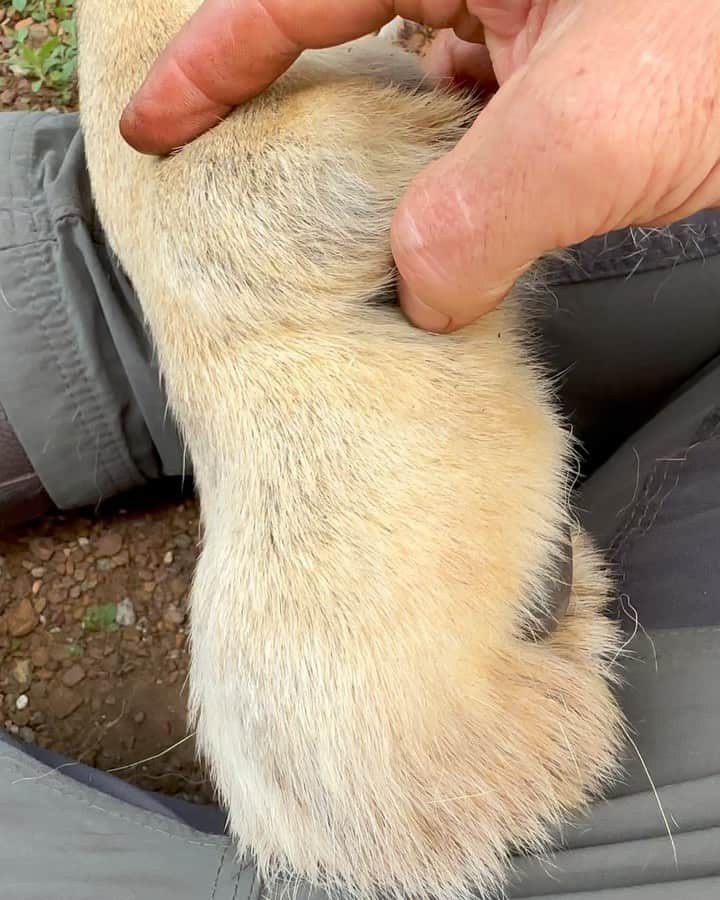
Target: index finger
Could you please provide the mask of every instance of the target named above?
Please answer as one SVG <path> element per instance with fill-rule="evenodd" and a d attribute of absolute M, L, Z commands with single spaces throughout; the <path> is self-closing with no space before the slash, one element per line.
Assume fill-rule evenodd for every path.
<path fill-rule="evenodd" d="M 161 55 L 137 94 L 132 98 L 121 119 L 121 131 L 126 141 L 140 152 L 162 154 L 183 145 L 214 125 L 234 107 L 264 90 L 291 65 L 305 49 L 319 49 L 343 43 L 374 31 L 400 14 L 434 27 L 445 27 L 466 24 L 469 17 L 464 0 L 438 0 L 430 16 L 423 15 L 423 0 L 206 0 Z"/>

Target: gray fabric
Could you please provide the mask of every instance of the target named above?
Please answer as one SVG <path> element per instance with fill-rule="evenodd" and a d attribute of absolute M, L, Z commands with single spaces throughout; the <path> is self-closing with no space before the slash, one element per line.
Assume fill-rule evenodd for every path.
<path fill-rule="evenodd" d="M 622 594 L 620 601 L 628 615 L 638 614 L 643 625 L 654 628 L 676 628 L 694 625 L 720 625 L 720 355 L 669 401 L 659 414 L 642 428 L 585 484 L 575 502 L 581 519 L 602 547 L 610 552 Z"/>
<path fill-rule="evenodd" d="M 542 859 L 522 861 L 517 867 L 518 881 L 508 895 L 513 898 L 561 897 L 576 896 L 619 900 L 718 897 L 720 888 L 720 690 L 720 630 L 687 628 L 639 633 L 627 649 L 623 706 L 630 723 L 633 738 L 658 791 L 658 797 L 673 835 L 674 850 L 647 773 L 630 744 L 624 781 L 606 801 L 595 805 L 589 815 L 564 832 L 561 850 Z"/>
<path fill-rule="evenodd" d="M 60 509 L 92 504 L 164 474 L 180 474 L 183 454 L 171 421 L 165 414 L 165 402 L 135 298 L 110 258 L 94 214 L 76 117 L 45 113 L 0 113 L 0 396 L 0 401 L 48 493 Z"/>
<path fill-rule="evenodd" d="M 136 808 L 51 770 L 9 744 L 0 744 L 0 896 L 12 900 L 99 900 L 233 900 L 247 897 L 253 885 L 253 872 L 238 862 L 227 838 L 205 834 L 167 817 Z"/>
<path fill-rule="evenodd" d="M 143 790 L 113 775 L 68 758 L 56 752 L 29 744 L 22 744 L 0 730 L 0 745 L 5 744 L 21 750 L 49 768 L 61 771 L 64 776 L 145 811 L 162 815 L 184 823 L 199 831 L 221 835 L 226 833 L 227 814 L 217 806 L 194 804 L 177 797 Z"/>
<path fill-rule="evenodd" d="M 673 227 L 668 238 L 658 234 L 652 242 L 640 244 L 645 255 L 637 253 L 628 260 L 625 256 L 626 244 L 611 244 L 615 251 L 588 260 L 588 244 L 578 250 L 583 267 L 568 263 L 563 271 L 568 279 L 582 273 L 584 280 L 551 284 L 552 289 L 532 302 L 544 360 L 552 373 L 559 373 L 559 392 L 563 407 L 586 454 L 585 471 L 590 473 L 656 413 L 674 391 L 720 354 L 720 261 L 715 230 L 696 224 L 696 240 L 689 249 L 679 241 L 691 222 L 707 220 L 708 213 Z M 672 265 L 648 268 L 658 260 L 657 245 L 673 248 Z M 641 267 L 633 274 L 623 271 L 630 262 Z M 720 233 L 720 213 L 714 212 L 711 217 Z M 600 238 L 589 246 L 601 244 Z"/>

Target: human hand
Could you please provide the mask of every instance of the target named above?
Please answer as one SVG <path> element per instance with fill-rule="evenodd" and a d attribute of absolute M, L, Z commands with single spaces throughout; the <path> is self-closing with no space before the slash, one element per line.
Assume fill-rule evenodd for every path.
<path fill-rule="evenodd" d="M 703 0 L 499 0 L 396 0 L 208 0 L 165 52 L 124 115 L 120 126 L 128 142 L 143 152 L 163 153 L 199 135 L 235 106 L 259 92 L 286 70 L 304 49 L 334 45 L 372 31 L 399 14 L 474 41 L 484 36 L 499 88 L 457 148 L 419 174 L 400 203 L 393 222 L 392 249 L 401 276 L 400 299 L 408 318 L 431 331 L 450 331 L 468 324 L 498 304 L 523 272 L 542 254 L 627 225 L 661 225 L 720 203 L 720 8 Z M 482 68 L 484 50 L 445 33 L 427 59 L 431 65 L 449 70 Z"/>

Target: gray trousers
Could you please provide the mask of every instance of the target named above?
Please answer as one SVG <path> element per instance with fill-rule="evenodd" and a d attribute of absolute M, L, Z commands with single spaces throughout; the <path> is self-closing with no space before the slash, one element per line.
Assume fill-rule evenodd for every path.
<path fill-rule="evenodd" d="M 609 796 L 557 836 L 556 849 L 541 859 L 518 859 L 508 897 L 598 900 L 703 900 L 720 897 L 720 214 L 703 213 L 662 233 L 622 232 L 576 247 L 575 262 L 554 267 L 547 300 L 533 300 L 533 314 L 549 366 L 561 376 L 561 399 L 586 452 L 583 477 L 575 499 L 579 517 L 611 555 L 622 590 L 616 611 L 629 632 L 621 701 L 632 725 L 624 777 Z M 107 248 L 92 205 L 76 117 L 47 114 L 0 114 L 0 402 L 49 494 L 62 509 L 92 503 L 182 470 L 182 449 L 165 407 L 151 348 L 132 289 Z M 247 900 L 265 891 L 249 860 L 238 860 L 213 815 L 137 789 L 80 765 L 53 771 L 58 761 L 0 736 L 0 898 L 151 900 Z"/>

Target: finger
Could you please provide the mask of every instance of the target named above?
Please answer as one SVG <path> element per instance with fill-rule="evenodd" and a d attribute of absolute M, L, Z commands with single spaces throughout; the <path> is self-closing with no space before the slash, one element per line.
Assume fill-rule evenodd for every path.
<path fill-rule="evenodd" d="M 461 84 L 466 83 L 491 90 L 497 89 L 497 85 L 489 53 L 483 44 L 469 43 L 458 38 L 452 30 L 446 29 L 437 33 L 421 57 L 421 65 L 430 76 L 441 81 L 449 79 Z"/>
<path fill-rule="evenodd" d="M 532 87 L 520 73 L 497 92 L 456 149 L 424 170 L 411 186 L 398 208 L 392 227 L 393 254 L 402 278 L 399 290 L 401 304 L 411 321 L 431 331 L 452 331 L 472 322 L 501 302 L 522 273 L 544 253 L 583 240 L 612 218 L 615 193 L 607 189 L 608 184 L 619 186 L 627 153 L 624 135 L 613 147 L 603 136 L 609 130 L 596 122 L 601 116 L 589 102 L 573 120 L 568 117 L 558 82 Z"/>
<path fill-rule="evenodd" d="M 127 142 L 141 152 L 164 153 L 182 145 L 217 123 L 230 109 L 262 91 L 287 69 L 305 49 L 333 46 L 377 30 L 399 14 L 434 27 L 466 26 L 468 17 L 464 0 L 441 0 L 435 4 L 430 15 L 425 15 L 423 0 L 206 0 L 163 53 L 122 116 L 121 131 Z"/>

